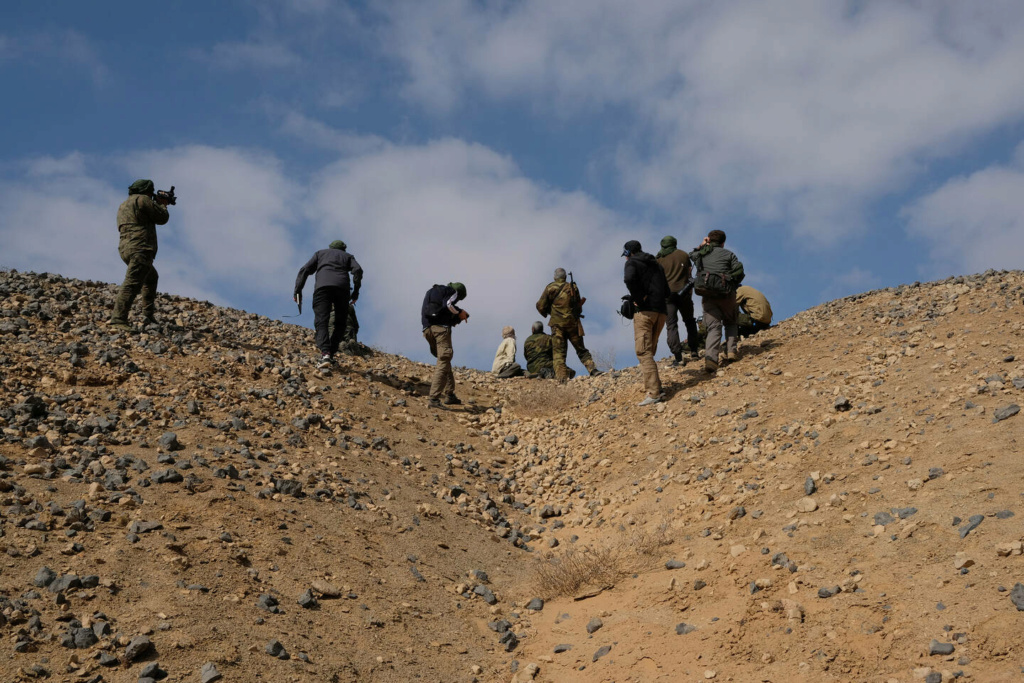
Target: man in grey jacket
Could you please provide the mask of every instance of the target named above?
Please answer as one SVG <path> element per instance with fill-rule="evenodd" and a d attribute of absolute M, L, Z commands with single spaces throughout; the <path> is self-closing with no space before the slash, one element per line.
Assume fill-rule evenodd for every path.
<path fill-rule="evenodd" d="M 705 370 L 711 373 L 718 372 L 723 325 L 726 337 L 726 352 L 723 360 L 732 362 L 738 359 L 737 348 L 738 336 L 738 307 L 736 299 L 736 289 L 745 276 L 743 266 L 734 253 L 724 247 L 726 236 L 722 230 L 711 230 L 698 248 L 689 255 L 697 267 L 695 290 L 702 297 L 703 320 L 707 330 L 705 345 Z"/>
<path fill-rule="evenodd" d="M 354 257 L 345 251 L 345 243 L 336 239 L 325 249 L 317 251 L 309 261 L 299 270 L 294 288 L 293 301 L 298 301 L 307 278 L 315 273 L 315 285 L 312 302 L 314 316 L 315 342 L 323 357 L 317 367 L 325 367 L 332 363 L 344 334 L 350 304 L 358 299 L 363 271 Z M 333 310 L 335 324 L 332 332 L 328 327 Z M 350 295 L 350 272 L 352 281 Z"/>

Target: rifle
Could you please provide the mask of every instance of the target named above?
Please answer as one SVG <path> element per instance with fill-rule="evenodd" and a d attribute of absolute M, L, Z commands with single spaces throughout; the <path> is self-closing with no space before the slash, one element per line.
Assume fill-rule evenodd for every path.
<path fill-rule="evenodd" d="M 580 297 L 578 305 L 573 306 L 573 313 L 578 322 L 578 332 L 581 337 L 585 336 L 585 332 L 582 323 L 582 319 L 585 317 L 582 312 L 582 308 L 586 301 L 586 298 Z M 568 274 L 571 288 L 578 294 L 579 292 L 578 288 L 575 283 L 571 270 Z"/>
<path fill-rule="evenodd" d="M 294 315 L 283 315 L 279 317 L 284 318 L 300 317 L 302 312 L 302 293 L 303 292 L 299 291 L 296 297 L 296 301 L 298 308 L 298 314 Z"/>
<path fill-rule="evenodd" d="M 158 197 L 162 199 L 165 205 L 175 205 L 176 203 L 175 186 L 172 185 L 169 191 L 160 190 L 155 193 L 157 198 Z"/>

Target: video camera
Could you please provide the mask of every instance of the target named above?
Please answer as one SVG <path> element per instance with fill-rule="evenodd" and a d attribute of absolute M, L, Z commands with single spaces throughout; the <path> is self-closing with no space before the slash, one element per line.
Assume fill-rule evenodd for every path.
<path fill-rule="evenodd" d="M 175 205 L 176 203 L 175 186 L 171 186 L 169 191 L 160 190 L 155 193 L 157 197 L 162 199 L 165 205 Z"/>

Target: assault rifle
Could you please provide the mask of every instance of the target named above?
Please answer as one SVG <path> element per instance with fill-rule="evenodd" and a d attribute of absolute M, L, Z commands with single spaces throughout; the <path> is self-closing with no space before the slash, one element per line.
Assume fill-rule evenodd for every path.
<path fill-rule="evenodd" d="M 175 205 L 176 203 L 175 186 L 172 185 L 169 191 L 160 190 L 155 193 L 157 198 L 159 198 L 164 205 Z"/>
<path fill-rule="evenodd" d="M 585 317 L 582 312 L 582 308 L 586 301 L 586 298 L 580 297 L 578 304 L 573 307 L 573 313 L 577 318 L 582 319 Z M 575 284 L 573 277 L 573 273 L 569 271 L 568 275 L 570 284 L 578 295 L 578 289 Z"/>

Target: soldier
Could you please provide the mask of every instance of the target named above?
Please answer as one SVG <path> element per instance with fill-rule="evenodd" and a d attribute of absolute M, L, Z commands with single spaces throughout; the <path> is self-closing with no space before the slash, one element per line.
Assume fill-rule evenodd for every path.
<path fill-rule="evenodd" d="M 697 265 L 697 274 L 695 282 L 695 291 L 702 296 L 703 320 L 707 330 L 705 342 L 705 371 L 714 373 L 719 369 L 719 353 L 724 325 L 726 339 L 726 349 L 725 360 L 730 362 L 738 359 L 737 348 L 738 339 L 736 289 L 744 277 L 743 265 L 731 251 L 724 248 L 726 236 L 722 230 L 711 230 L 698 248 L 689 255 Z"/>
<path fill-rule="evenodd" d="M 142 294 L 144 320 L 147 324 L 155 322 L 155 302 L 158 279 L 158 274 L 153 264 L 157 251 L 156 225 L 165 225 L 169 219 L 166 197 L 155 194 L 152 179 L 138 179 L 130 186 L 128 198 L 120 206 L 117 213 L 117 221 L 120 238 L 118 251 L 127 268 L 124 280 L 120 288 L 109 324 L 113 327 L 126 330 L 130 329 L 127 316 L 137 295 Z"/>
<path fill-rule="evenodd" d="M 562 382 L 570 378 L 566 363 L 568 342 L 572 344 L 580 360 L 593 377 L 601 374 L 584 344 L 582 326 L 580 320 L 584 299 L 580 297 L 579 291 L 575 284 L 566 282 L 566 271 L 562 268 L 557 268 L 554 272 L 554 281 L 546 287 L 536 305 L 538 312 L 544 317 L 550 316 L 549 324 L 552 332 L 552 347 L 555 378 Z"/>
<path fill-rule="evenodd" d="M 312 302 L 316 345 L 322 355 L 319 367 L 328 367 L 333 361 L 345 328 L 349 305 L 358 300 L 363 271 L 354 257 L 345 251 L 345 242 L 336 239 L 325 249 L 320 250 L 299 270 L 294 287 L 293 300 L 298 301 L 307 278 L 315 273 L 315 284 Z M 330 320 L 332 312 L 335 317 L 335 327 L 330 330 Z M 350 273 L 352 278 L 350 295 Z"/>
<path fill-rule="evenodd" d="M 687 252 L 677 249 L 677 239 L 672 236 L 666 236 L 661 241 L 661 248 L 656 257 L 665 272 L 669 284 L 670 294 L 667 303 L 667 341 L 670 351 L 674 357 L 673 365 L 685 364 L 683 357 L 683 346 L 680 340 L 677 315 L 681 315 L 687 332 L 687 341 L 690 351 L 690 358 L 698 359 L 699 339 L 691 291 L 691 262 Z"/>
<path fill-rule="evenodd" d="M 741 329 L 740 331 L 745 337 L 771 327 L 773 313 L 769 303 L 764 294 L 752 287 L 743 285 L 737 288 L 736 293 L 737 304 L 749 318 L 748 330 Z"/>
<path fill-rule="evenodd" d="M 532 327 L 532 333 L 524 343 L 524 354 L 527 361 L 527 373 L 536 374 L 545 379 L 551 379 L 555 377 L 553 364 L 552 337 L 544 332 L 544 324 L 540 321 L 536 321 Z"/>
<path fill-rule="evenodd" d="M 456 282 L 445 285 L 435 284 L 426 292 L 421 309 L 421 321 L 424 337 L 428 342 L 431 354 L 438 359 L 431 383 L 428 405 L 433 408 L 441 408 L 441 397 L 444 396 L 444 403 L 448 405 L 461 405 L 462 401 L 455 396 L 455 381 L 451 366 L 453 355 L 453 348 L 451 339 L 452 327 L 469 319 L 469 313 L 455 305 L 466 297 L 467 291 L 464 284 Z"/>
<path fill-rule="evenodd" d="M 664 395 L 657 367 L 654 359 L 660 334 L 666 323 L 667 300 L 670 292 L 665 272 L 653 255 L 643 252 L 640 242 L 632 240 L 624 245 L 622 256 L 627 259 L 624 268 L 624 278 L 634 310 L 633 316 L 635 348 L 647 392 L 646 398 L 638 404 L 644 406 L 660 403 Z"/>

